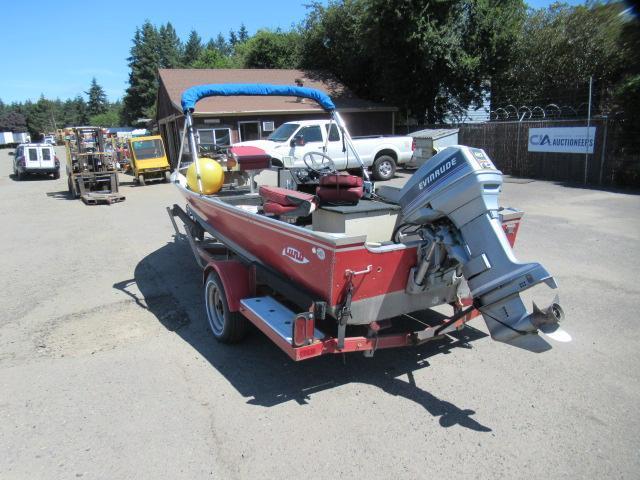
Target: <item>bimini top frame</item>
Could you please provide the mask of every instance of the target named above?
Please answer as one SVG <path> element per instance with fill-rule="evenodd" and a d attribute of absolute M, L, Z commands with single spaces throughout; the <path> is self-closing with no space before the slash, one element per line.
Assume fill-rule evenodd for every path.
<path fill-rule="evenodd" d="M 342 132 L 346 147 L 350 149 L 361 166 L 365 183 L 365 192 L 370 194 L 373 190 L 366 168 L 356 150 L 351 137 L 347 130 L 343 120 L 330 97 L 323 92 L 311 88 L 286 85 L 256 84 L 207 84 L 191 87 L 183 92 L 181 103 L 185 118 L 185 122 L 178 159 L 178 169 L 179 171 L 184 147 L 185 137 L 188 137 L 189 144 L 192 160 L 195 164 L 198 187 L 201 193 L 203 192 L 197 150 L 197 146 L 192 117 L 197 102 L 204 98 L 214 96 L 292 96 L 306 98 L 316 101 L 330 115 Z"/>

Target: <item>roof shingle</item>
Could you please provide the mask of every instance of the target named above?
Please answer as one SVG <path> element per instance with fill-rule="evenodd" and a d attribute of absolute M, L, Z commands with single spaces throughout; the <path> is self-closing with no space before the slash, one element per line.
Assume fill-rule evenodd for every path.
<path fill-rule="evenodd" d="M 166 90 L 173 106 L 179 113 L 182 93 L 189 87 L 204 84 L 243 83 L 258 83 L 295 85 L 295 79 L 301 79 L 305 87 L 315 88 L 330 95 L 339 110 L 385 111 L 396 110 L 395 108 L 358 98 L 343 85 L 330 76 L 315 72 L 290 69 L 159 69 L 159 80 Z M 301 102 L 289 97 L 269 97 L 235 96 L 233 97 L 209 97 L 201 100 L 196 106 L 195 114 L 235 114 L 251 112 L 319 112 L 323 109 L 310 99 Z"/>

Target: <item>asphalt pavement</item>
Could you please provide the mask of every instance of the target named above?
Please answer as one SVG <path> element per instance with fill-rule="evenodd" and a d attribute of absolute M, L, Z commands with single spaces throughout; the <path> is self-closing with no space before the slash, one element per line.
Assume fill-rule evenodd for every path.
<path fill-rule="evenodd" d="M 171 184 L 134 185 L 130 176 L 121 175 L 124 203 L 91 207 L 67 197 L 66 178 L 18 181 L 11 177 L 11 158 L 6 149 L 0 152 L 0 479 L 182 479 L 365 478 L 369 479 L 466 478 L 482 479 L 517 478 L 637 478 L 640 474 L 640 366 L 639 349 L 640 195 L 574 187 L 540 181 L 504 183 L 503 203 L 526 211 L 515 251 L 520 260 L 538 260 L 555 275 L 567 318 L 564 324 L 575 340 L 538 355 L 491 341 L 482 320 L 477 318 L 459 336 L 419 347 L 377 352 L 372 359 L 358 354 L 321 357 L 296 364 L 256 330 L 242 344 L 228 346 L 216 343 L 208 331 L 203 308 L 201 274 L 186 243 L 175 238 L 165 207 L 183 200 Z M 390 183 L 401 184 L 409 174 L 403 173 Z"/>

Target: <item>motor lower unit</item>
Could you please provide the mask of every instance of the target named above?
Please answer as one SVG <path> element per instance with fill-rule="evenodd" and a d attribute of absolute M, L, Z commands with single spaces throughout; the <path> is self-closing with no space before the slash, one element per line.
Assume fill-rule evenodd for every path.
<path fill-rule="evenodd" d="M 464 146 L 452 146 L 434 156 L 417 171 L 402 189 L 394 194 L 394 199 L 402 208 L 402 225 L 399 232 L 410 231 L 421 243 L 416 267 L 411 270 L 407 284 L 407 293 L 419 294 L 428 292 L 429 286 L 444 279 L 451 285 L 461 284 L 464 277 L 475 306 L 482 314 L 493 339 L 533 351 L 545 351 L 551 347 L 537 332 L 541 331 L 561 341 L 571 338 L 559 329 L 559 322 L 564 316 L 557 301 L 542 310 L 534 304 L 533 313 L 528 313 L 519 293 L 543 282 L 553 289 L 557 288 L 555 280 L 540 263 L 521 263 L 515 257 L 501 224 L 499 201 L 503 177 L 483 150 Z"/>

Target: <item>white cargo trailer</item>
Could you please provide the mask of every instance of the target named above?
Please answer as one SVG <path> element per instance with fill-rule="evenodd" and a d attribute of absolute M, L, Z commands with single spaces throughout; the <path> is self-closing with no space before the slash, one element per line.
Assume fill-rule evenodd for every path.
<path fill-rule="evenodd" d="M 30 143 L 30 136 L 28 133 L 24 132 L 20 133 L 15 133 L 14 131 L 13 136 L 13 143 L 19 144 L 22 143 Z"/>
<path fill-rule="evenodd" d="M 14 143 L 13 139 L 13 135 L 12 132 L 0 132 L 0 145 L 3 145 L 10 144 Z"/>

